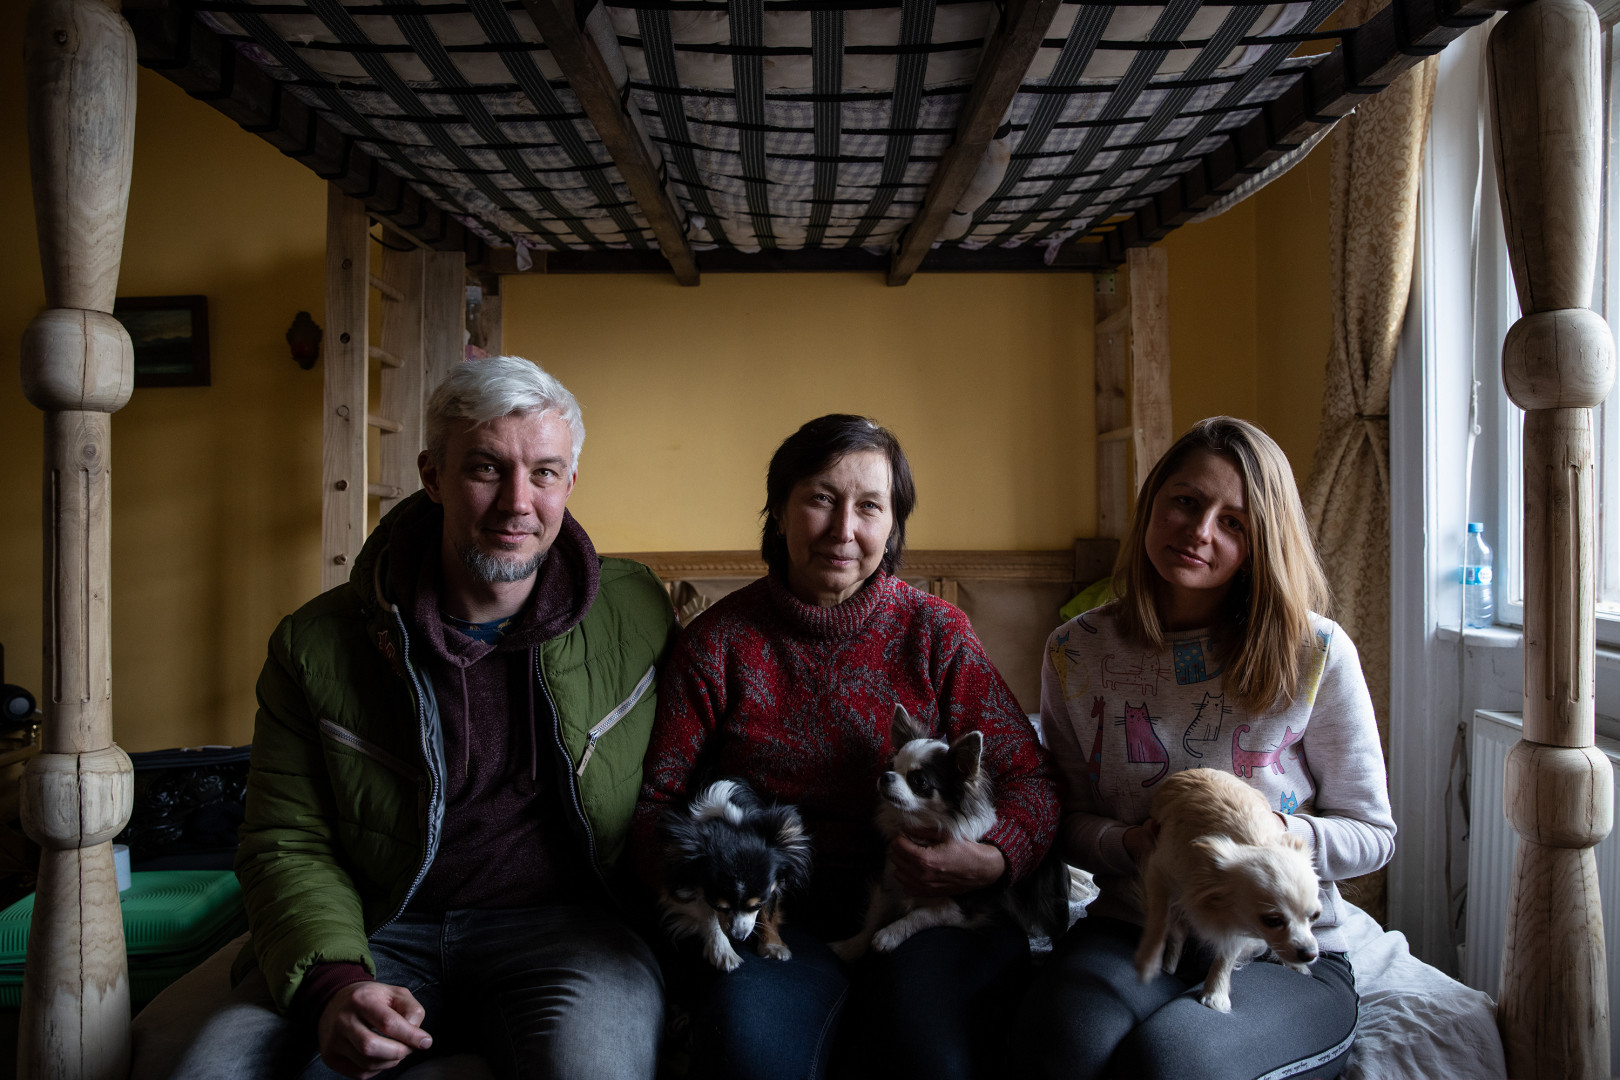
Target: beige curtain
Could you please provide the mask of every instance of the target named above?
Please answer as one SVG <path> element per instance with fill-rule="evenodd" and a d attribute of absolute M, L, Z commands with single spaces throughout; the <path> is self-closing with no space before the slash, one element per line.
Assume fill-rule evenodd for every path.
<path fill-rule="evenodd" d="M 1334 334 L 1328 359 L 1318 443 L 1305 496 L 1307 514 L 1334 593 L 1333 615 L 1357 644 L 1387 754 L 1390 669 L 1389 394 L 1394 357 L 1410 287 L 1422 150 L 1434 94 L 1436 62 L 1432 57 L 1406 73 L 1339 123 L 1331 144 L 1330 251 Z M 1386 911 L 1382 873 L 1360 880 L 1351 897 L 1382 922 Z M 1343 26 L 1360 25 L 1384 5 L 1384 0 L 1350 0 L 1341 11 Z"/>

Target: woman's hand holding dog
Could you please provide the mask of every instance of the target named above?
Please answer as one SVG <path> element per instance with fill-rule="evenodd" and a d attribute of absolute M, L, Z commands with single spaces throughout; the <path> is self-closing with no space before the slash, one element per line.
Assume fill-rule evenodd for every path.
<path fill-rule="evenodd" d="M 889 845 L 889 856 L 900 884 L 911 895 L 919 897 L 948 897 L 987 887 L 997 882 L 1006 873 L 1006 860 L 1002 852 L 992 844 L 955 839 L 942 831 L 937 836 L 897 836 Z"/>
<path fill-rule="evenodd" d="M 1122 842 L 1127 852 L 1137 866 L 1141 867 L 1156 846 L 1159 828 L 1157 821 L 1150 817 L 1140 825 L 1129 827 L 1123 835 Z"/>

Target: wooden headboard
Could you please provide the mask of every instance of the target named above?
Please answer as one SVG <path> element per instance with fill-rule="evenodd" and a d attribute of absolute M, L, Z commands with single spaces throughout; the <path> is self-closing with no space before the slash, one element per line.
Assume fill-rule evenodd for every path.
<path fill-rule="evenodd" d="M 1038 712 L 1040 659 L 1047 636 L 1060 622 L 1058 609 L 1081 589 L 1111 572 L 1117 545 L 1114 539 L 1078 539 L 1070 550 L 1010 551 L 907 550 L 901 578 L 958 606 L 968 615 L 987 652 L 1027 712 Z M 763 575 L 766 567 L 756 551 L 636 552 L 619 554 L 647 565 L 664 581 L 684 622 L 717 599 Z"/>

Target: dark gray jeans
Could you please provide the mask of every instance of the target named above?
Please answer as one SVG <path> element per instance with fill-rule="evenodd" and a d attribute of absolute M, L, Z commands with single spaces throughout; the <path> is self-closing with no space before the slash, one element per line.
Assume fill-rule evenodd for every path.
<path fill-rule="evenodd" d="M 1133 963 L 1142 928 L 1117 920 L 1094 916 L 1076 922 L 1037 976 L 1019 1012 L 1012 1041 L 1017 1067 L 1009 1074 L 1036 1080 L 1280 1080 L 1293 1077 L 1332 1080 L 1345 1066 L 1357 1023 L 1359 1002 L 1349 961 L 1342 953 L 1323 953 L 1306 976 L 1273 963 L 1252 962 L 1232 974 L 1232 1012 L 1223 1014 L 1202 1006 L 1197 998 L 1209 961 L 1190 946 L 1175 974 L 1160 974 L 1146 985 L 1139 985 Z"/>
<path fill-rule="evenodd" d="M 483 1056 L 496 1078 L 653 1078 L 664 1011 L 660 971 L 647 945 L 610 913 L 584 907 L 553 905 L 532 909 L 452 912 L 441 918 L 404 917 L 373 935 L 370 942 L 379 981 L 407 987 L 427 1011 L 423 1027 L 435 1037 L 431 1057 L 471 1053 Z M 296 1029 L 271 1008 L 263 979 L 256 973 L 232 992 L 232 1001 L 209 1019 L 171 1074 L 201 1080 L 244 1080 L 254 1077 L 330 1080 L 337 1075 L 314 1057 L 311 1032 Z M 423 1063 L 423 1054 L 414 1054 L 388 1076 L 406 1073 Z"/>

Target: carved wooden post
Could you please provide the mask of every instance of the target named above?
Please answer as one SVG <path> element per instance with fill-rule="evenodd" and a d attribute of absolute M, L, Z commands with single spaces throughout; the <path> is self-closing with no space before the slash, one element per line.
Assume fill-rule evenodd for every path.
<path fill-rule="evenodd" d="M 1498 1014 L 1511 1077 L 1608 1077 L 1609 1025 L 1603 930 L 1593 847 L 1612 830 L 1613 777 L 1605 756 L 1594 748 L 1594 471 L 1591 409 L 1605 399 L 1613 379 L 1613 343 L 1604 320 L 1589 308 L 1597 250 L 1602 149 L 1598 18 L 1583 0 L 1534 0 L 1507 13 L 1491 35 L 1489 54 L 1497 169 L 1510 254 L 1523 315 L 1504 342 L 1503 367 L 1507 392 L 1526 412 L 1524 437 L 1525 627 L 1524 737 L 1507 758 L 1504 811 L 1521 838 L 1515 863 Z"/>
<path fill-rule="evenodd" d="M 109 650 L 110 414 L 129 401 L 134 362 L 129 336 L 112 316 L 130 182 L 136 82 L 136 43 L 114 0 L 36 0 L 29 13 L 24 44 L 30 162 L 47 309 L 30 324 L 23 336 L 21 376 L 27 399 L 44 411 L 45 673 L 43 752 L 26 767 L 21 794 L 22 826 L 43 847 L 24 978 L 17 1071 L 23 1077 L 120 1078 L 127 1074 L 129 1001 L 122 921 L 110 842 L 129 817 L 133 789 L 130 759 L 112 742 Z"/>

